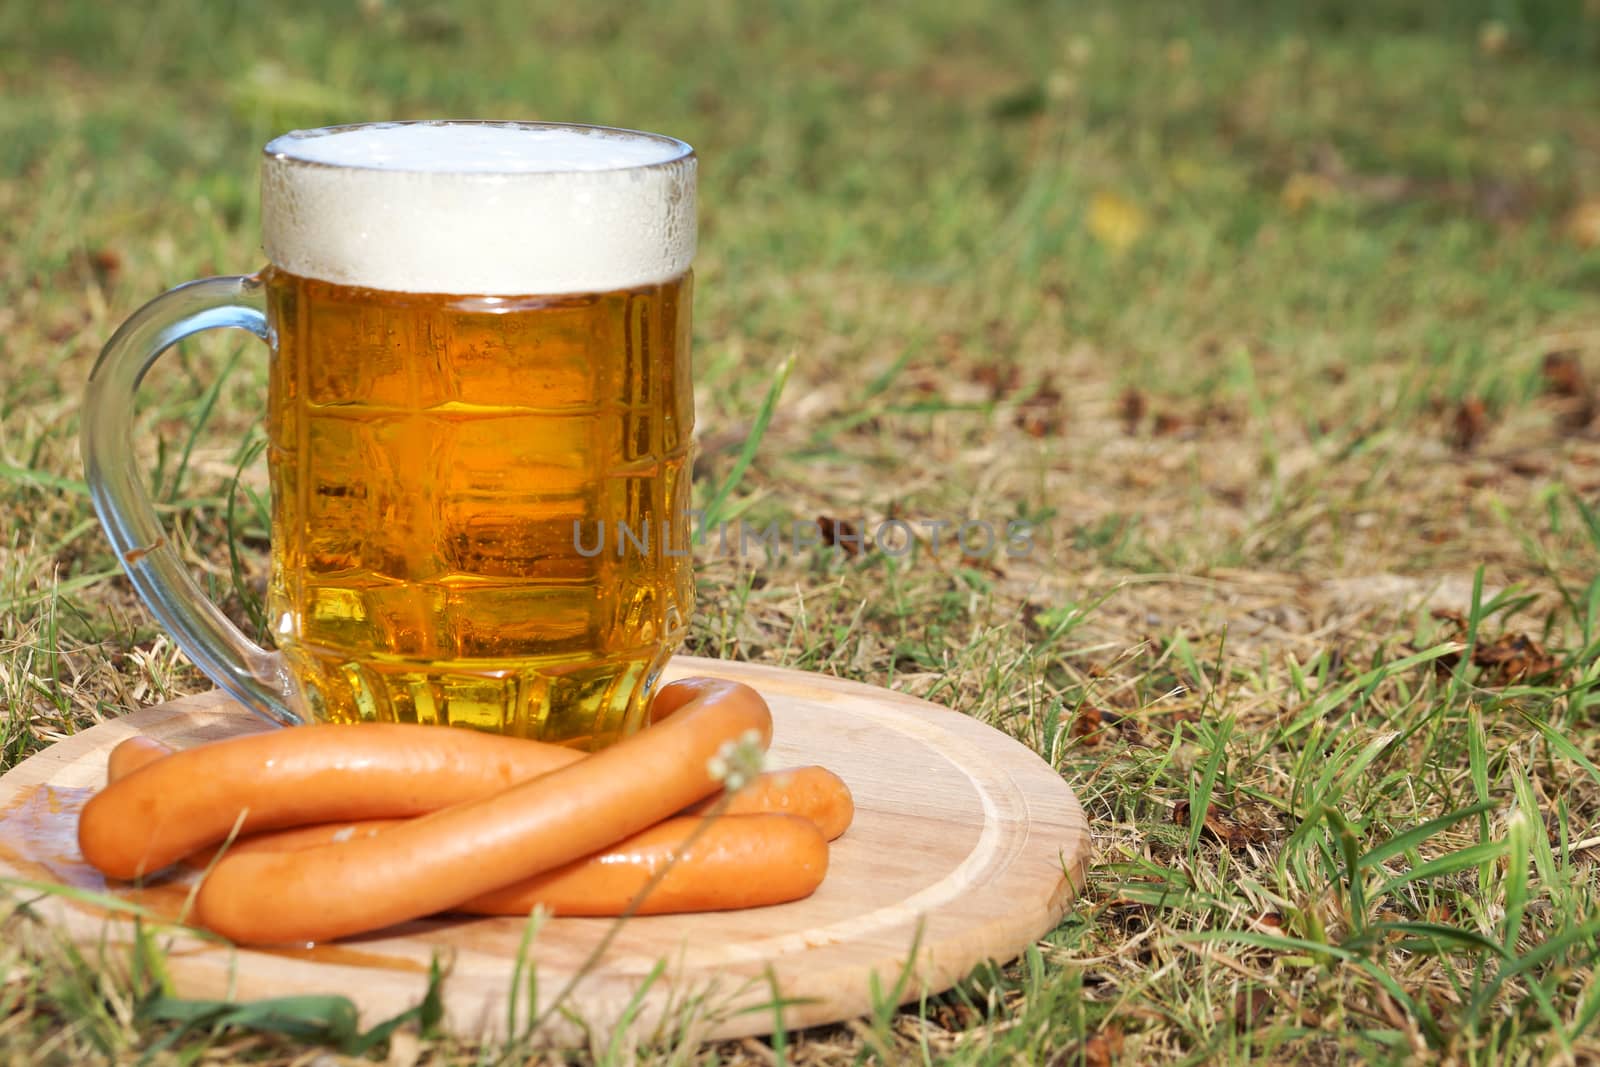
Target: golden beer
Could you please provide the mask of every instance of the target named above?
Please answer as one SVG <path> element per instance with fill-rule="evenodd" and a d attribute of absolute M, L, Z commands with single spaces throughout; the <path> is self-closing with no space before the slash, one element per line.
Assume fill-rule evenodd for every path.
<path fill-rule="evenodd" d="M 634 731 L 692 610 L 687 456 L 694 422 L 689 353 L 697 162 L 688 144 L 654 133 L 556 123 L 415 120 L 284 133 L 263 149 L 261 235 L 268 266 L 258 274 L 202 279 L 171 289 L 135 312 L 108 341 L 90 378 L 82 414 L 86 481 L 107 536 L 141 598 L 194 664 L 243 705 L 276 723 L 384 721 L 458 725 L 598 749 Z M 184 337 L 217 328 L 248 330 L 270 348 L 268 420 L 272 561 L 267 598 L 276 650 L 259 648 L 208 600 L 163 530 L 132 449 L 132 399 L 154 359 Z"/>
<path fill-rule="evenodd" d="M 289 134 L 267 146 L 263 183 L 266 313 L 272 339 L 269 420 L 273 561 L 268 600 L 274 635 L 310 717 L 327 721 L 400 721 L 462 725 L 595 748 L 637 729 L 656 679 L 685 632 L 691 605 L 687 455 L 694 421 L 689 350 L 695 159 L 680 141 L 627 131 L 536 124 L 400 123 Z"/>
<path fill-rule="evenodd" d="M 271 271 L 266 279 L 269 319 L 278 339 L 271 370 L 269 429 L 273 508 L 273 575 L 268 599 L 279 645 L 317 703 L 318 719 L 449 723 L 589 745 L 605 745 L 638 725 L 640 697 L 684 634 L 693 594 L 688 545 L 688 451 L 694 418 L 689 368 L 690 275 L 621 291 L 548 297 L 489 298 L 358 289 Z"/>

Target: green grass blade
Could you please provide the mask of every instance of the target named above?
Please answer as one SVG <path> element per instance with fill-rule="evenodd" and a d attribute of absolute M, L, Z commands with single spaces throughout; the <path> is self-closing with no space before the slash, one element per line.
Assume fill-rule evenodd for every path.
<path fill-rule="evenodd" d="M 1439 942 L 1452 947 L 1456 951 L 1475 954 L 1480 953 L 1504 959 L 1512 957 L 1503 945 L 1477 932 L 1444 924 L 1413 921 L 1378 921 L 1370 924 L 1369 931 L 1374 934 L 1391 933 L 1403 934 L 1423 942 Z"/>
<path fill-rule="evenodd" d="M 1490 840 L 1489 807 L 1491 800 L 1488 771 L 1487 741 L 1480 712 L 1474 705 L 1468 709 L 1467 740 L 1469 772 L 1476 799 L 1476 806 L 1485 810 L 1478 816 L 1480 843 L 1487 844 Z M 1479 871 L 1479 892 L 1487 892 L 1493 873 L 1487 860 Z M 1478 577 L 1481 583 L 1481 569 Z"/>
<path fill-rule="evenodd" d="M 1374 868 L 1395 857 L 1412 852 L 1424 842 L 1463 820 L 1485 814 L 1493 809 L 1493 805 L 1480 803 L 1439 816 L 1393 837 L 1363 854 L 1360 860 L 1362 868 Z"/>
<path fill-rule="evenodd" d="M 1415 881 L 1437 878 L 1475 867 L 1481 869 L 1490 867 L 1507 853 L 1505 841 L 1491 841 L 1473 845 L 1419 864 L 1384 883 L 1374 896 L 1386 896 Z"/>
<path fill-rule="evenodd" d="M 741 482 L 757 453 L 770 424 L 780 398 L 795 364 L 795 358 L 792 354 L 781 363 L 732 468 L 703 511 L 702 526 L 717 527 L 726 517 L 724 513 L 726 501 Z"/>
<path fill-rule="evenodd" d="M 188 471 L 194 448 L 205 428 L 210 422 L 222 390 L 238 363 L 244 351 L 244 346 L 237 344 L 202 395 L 165 495 L 169 504 L 176 500 Z"/>
<path fill-rule="evenodd" d="M 0 477 L 13 482 L 66 492 L 85 497 L 89 495 L 88 484 L 80 479 L 65 477 L 45 471 L 31 469 L 0 461 Z"/>
<path fill-rule="evenodd" d="M 1227 744 L 1234 727 L 1234 721 L 1230 716 L 1219 723 L 1210 738 L 1210 749 L 1200 778 L 1190 792 L 1190 822 L 1187 845 L 1188 854 L 1193 859 L 1213 798 L 1213 792 L 1220 768 L 1226 753 Z"/>
<path fill-rule="evenodd" d="M 1587 772 L 1596 782 L 1600 784 L 1600 768 L 1591 761 L 1565 736 L 1550 724 L 1524 712 L 1523 719 L 1538 730 L 1552 749 L 1565 758 L 1570 760 Z"/>

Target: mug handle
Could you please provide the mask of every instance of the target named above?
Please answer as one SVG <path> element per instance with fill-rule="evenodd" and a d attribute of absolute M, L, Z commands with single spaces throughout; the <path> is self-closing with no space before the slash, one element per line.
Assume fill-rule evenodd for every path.
<path fill-rule="evenodd" d="M 168 291 L 141 307 L 115 332 L 102 351 L 91 374 L 82 413 L 82 446 L 88 487 L 102 527 L 139 596 L 184 652 L 202 671 L 248 709 L 280 725 L 304 724 L 298 691 L 282 655 L 256 646 L 207 599 L 164 532 L 134 461 L 131 433 L 135 394 L 146 373 L 164 351 L 186 337 L 213 328 L 243 328 L 271 345 L 262 283 L 254 276 L 226 276 L 193 281 Z"/>

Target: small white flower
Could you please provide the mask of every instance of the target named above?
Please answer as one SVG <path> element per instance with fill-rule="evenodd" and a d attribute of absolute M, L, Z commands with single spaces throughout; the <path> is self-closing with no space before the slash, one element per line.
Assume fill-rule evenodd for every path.
<path fill-rule="evenodd" d="M 741 789 L 764 769 L 765 754 L 762 748 L 762 737 L 758 731 L 750 730 L 735 740 L 724 743 L 708 765 L 708 770 L 713 778 L 722 782 L 725 788 L 731 792 Z"/>

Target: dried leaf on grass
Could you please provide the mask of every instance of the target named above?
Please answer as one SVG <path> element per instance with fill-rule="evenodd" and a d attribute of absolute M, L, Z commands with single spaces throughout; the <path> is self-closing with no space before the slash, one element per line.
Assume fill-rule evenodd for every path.
<path fill-rule="evenodd" d="M 124 260 L 122 255 L 118 250 L 107 247 L 101 247 L 94 250 L 90 255 L 90 263 L 103 280 L 110 281 L 115 279 L 122 269 Z"/>
<path fill-rule="evenodd" d="M 1056 1054 L 1050 1061 L 1051 1067 L 1065 1067 L 1069 1064 L 1091 1067 L 1110 1067 L 1122 1054 L 1125 1037 L 1121 1025 L 1115 1022 L 1109 1022 L 1098 1031 L 1086 1038 L 1080 1047 Z"/>
<path fill-rule="evenodd" d="M 1588 389 L 1577 352 L 1573 350 L 1547 352 L 1542 362 L 1542 376 L 1546 392 L 1558 396 L 1571 398 L 1587 395 Z"/>
<path fill-rule="evenodd" d="M 1574 349 L 1546 353 L 1542 366 L 1544 392 L 1565 402 L 1559 417 L 1560 424 L 1569 429 L 1581 429 L 1593 421 L 1596 414 L 1596 397 L 1586 378 L 1578 354 Z"/>
<path fill-rule="evenodd" d="M 1085 705 L 1079 709 L 1073 720 L 1070 730 L 1071 736 L 1080 739 L 1085 746 L 1095 746 L 1110 738 L 1123 721 L 1121 716 L 1093 705 Z"/>
<path fill-rule="evenodd" d="M 1016 425 L 1032 438 L 1040 439 L 1049 436 L 1059 436 L 1064 426 L 1063 398 L 1052 377 L 1046 375 L 1042 380 L 1032 396 L 1020 405 L 1014 419 Z"/>
<path fill-rule="evenodd" d="M 1207 808 L 1201 833 L 1230 849 L 1241 849 L 1249 845 L 1264 843 L 1271 837 L 1270 831 L 1266 828 L 1241 822 L 1230 810 L 1213 803 Z M 1180 800 L 1174 807 L 1172 814 L 1172 823 L 1185 827 L 1189 825 L 1192 810 L 1189 800 Z"/>
<path fill-rule="evenodd" d="M 1121 419 L 1126 433 L 1130 436 L 1136 435 L 1147 410 L 1147 403 L 1144 395 L 1137 387 L 1129 387 L 1122 395 L 1119 405 Z"/>
<path fill-rule="evenodd" d="M 1503 635 L 1490 644 L 1475 647 L 1472 658 L 1474 665 L 1485 669 L 1488 684 L 1508 685 L 1550 675 L 1558 669 L 1558 661 L 1546 652 L 1538 642 L 1522 633 Z"/>
<path fill-rule="evenodd" d="M 1014 363 L 1001 364 L 995 363 L 982 363 L 973 368 L 968 377 L 974 383 L 985 387 L 993 400 L 1003 399 L 1016 389 L 1020 381 L 1021 374 L 1019 366 Z"/>
<path fill-rule="evenodd" d="M 983 1014 L 972 1005 L 952 1000 L 943 1000 L 929 1003 L 929 1018 L 946 1031 L 955 1032 L 967 1030 L 983 1021 Z"/>
<path fill-rule="evenodd" d="M 1480 398 L 1470 397 L 1459 402 L 1453 417 L 1450 438 L 1451 445 L 1459 451 L 1471 451 L 1484 437 L 1488 428 L 1488 415 L 1486 406 Z"/>
<path fill-rule="evenodd" d="M 1169 411 L 1157 413 L 1152 426 L 1152 433 L 1158 437 L 1172 436 L 1184 428 L 1184 421 L 1182 416 Z"/>
<path fill-rule="evenodd" d="M 853 558 L 861 553 L 864 541 L 857 527 L 847 520 L 820 515 L 815 520 L 824 543 L 830 547 L 842 548 L 846 555 Z"/>
<path fill-rule="evenodd" d="M 1559 660 L 1547 652 L 1538 641 L 1522 632 L 1503 634 L 1491 641 L 1484 640 L 1482 634 L 1472 649 L 1471 663 L 1483 671 L 1477 683 L 1486 686 L 1503 686 L 1539 680 L 1549 680 L 1560 668 Z M 1460 612 L 1434 609 L 1432 617 L 1447 624 L 1456 639 L 1465 641 L 1469 624 Z M 1451 674 L 1460 663 L 1460 653 L 1448 653 L 1435 661 L 1435 671 L 1446 675 Z"/>
<path fill-rule="evenodd" d="M 1255 987 L 1245 991 L 1240 991 L 1234 998 L 1233 1023 L 1236 1032 L 1245 1033 L 1255 1029 L 1270 1014 L 1274 1001 L 1273 997 L 1266 989 Z"/>

